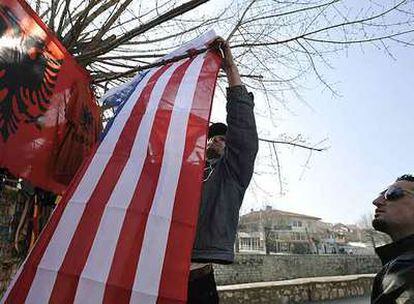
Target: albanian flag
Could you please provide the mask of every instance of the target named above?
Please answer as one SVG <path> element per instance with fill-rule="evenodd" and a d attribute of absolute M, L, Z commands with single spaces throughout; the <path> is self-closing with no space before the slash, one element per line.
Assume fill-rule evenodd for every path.
<path fill-rule="evenodd" d="M 86 71 L 76 63 L 74 59 L 25 2 L 21 0 L 0 0 L 0 167 L 8 169 L 12 174 L 30 181 L 35 186 L 57 193 L 63 192 L 83 161 L 97 141 L 100 131 L 100 120 L 99 109 L 95 101 L 89 85 L 89 77 Z"/>
<path fill-rule="evenodd" d="M 18 272 L 5 295 L 1 303 L 77 303 L 82 304 L 91 303 L 186 304 L 187 286 L 191 255 L 198 215 L 205 159 L 206 136 L 213 94 L 221 61 L 220 56 L 212 49 L 204 53 L 153 69 L 133 79 L 131 83 L 106 96 L 110 98 L 127 97 L 103 140 L 75 177 L 28 257 Z M 190 43 L 190 48 L 204 48 L 215 36 L 214 32 L 209 32 Z"/>

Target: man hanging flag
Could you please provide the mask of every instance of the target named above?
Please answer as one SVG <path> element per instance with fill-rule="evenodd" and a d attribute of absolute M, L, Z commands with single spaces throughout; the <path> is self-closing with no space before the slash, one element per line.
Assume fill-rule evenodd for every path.
<path fill-rule="evenodd" d="M 63 193 L 85 157 L 91 150 L 93 145 L 97 142 L 100 131 L 100 114 L 89 85 L 89 77 L 86 71 L 76 63 L 74 59 L 40 19 L 23 0 L 0 0 L 0 167 L 8 169 L 12 174 L 30 181 L 33 185 L 57 193 Z"/>
<path fill-rule="evenodd" d="M 73 180 L 35 246 L 15 277 L 1 303 L 186 303 L 188 277 L 205 162 L 204 154 L 211 104 L 221 59 L 216 51 L 209 49 L 202 53 L 149 70 L 135 86 L 127 101 L 123 105 L 107 134 Z M 203 49 L 216 37 L 212 30 L 172 54 L 169 58 L 185 53 L 190 49 Z"/>

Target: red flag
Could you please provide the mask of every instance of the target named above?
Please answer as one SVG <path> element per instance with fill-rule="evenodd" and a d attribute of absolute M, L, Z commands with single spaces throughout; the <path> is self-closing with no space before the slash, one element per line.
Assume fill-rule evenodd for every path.
<path fill-rule="evenodd" d="M 0 0 L 0 167 L 7 168 L 12 174 L 26 179 L 36 186 L 57 193 L 64 191 L 85 157 L 91 150 L 93 145 L 97 142 L 100 131 L 100 114 L 89 85 L 89 77 L 86 71 L 80 67 L 57 39 L 23 0 Z"/>
<path fill-rule="evenodd" d="M 187 287 L 193 241 L 197 222 L 205 158 L 206 136 L 213 94 L 221 60 L 216 52 L 210 50 L 197 56 L 151 70 L 137 83 L 126 101 L 100 145 L 78 173 L 60 202 L 32 251 L 14 279 L 3 299 L 3 303 L 186 303 Z M 215 36 L 212 31 L 190 43 L 191 47 L 203 47 Z"/>

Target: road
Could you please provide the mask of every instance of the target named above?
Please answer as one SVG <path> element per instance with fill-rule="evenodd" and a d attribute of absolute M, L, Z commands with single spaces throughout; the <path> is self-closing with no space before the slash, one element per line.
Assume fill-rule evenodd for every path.
<path fill-rule="evenodd" d="M 370 302 L 370 297 L 368 296 L 365 297 L 351 298 L 339 300 L 330 301 L 312 302 L 308 302 L 308 304 L 369 304 Z"/>

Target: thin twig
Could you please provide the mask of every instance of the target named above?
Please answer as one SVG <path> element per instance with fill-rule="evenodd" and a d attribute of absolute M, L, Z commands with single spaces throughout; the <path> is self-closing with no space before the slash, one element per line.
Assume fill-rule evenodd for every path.
<path fill-rule="evenodd" d="M 316 148 L 308 146 L 301 144 L 299 144 L 292 142 L 277 140 L 272 140 L 261 138 L 259 138 L 259 142 L 260 141 L 277 144 L 289 145 L 301 148 L 306 149 L 313 151 L 321 152 L 326 150 L 328 148 Z"/>
<path fill-rule="evenodd" d="M 271 143 L 275 157 L 277 166 L 277 171 L 279 183 L 280 193 L 282 196 L 283 192 L 283 186 L 281 173 L 281 169 L 280 162 L 277 151 L 275 145 L 275 143 Z"/>

